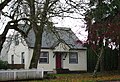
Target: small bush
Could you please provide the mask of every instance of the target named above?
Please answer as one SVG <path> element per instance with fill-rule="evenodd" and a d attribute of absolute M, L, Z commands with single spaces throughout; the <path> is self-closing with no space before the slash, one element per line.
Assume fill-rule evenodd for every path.
<path fill-rule="evenodd" d="M 7 69 L 8 62 L 6 61 L 4 61 L 0 60 L 0 69 Z"/>
<path fill-rule="evenodd" d="M 46 74 L 48 75 L 44 78 L 49 79 L 56 79 L 56 76 L 53 74 Z"/>

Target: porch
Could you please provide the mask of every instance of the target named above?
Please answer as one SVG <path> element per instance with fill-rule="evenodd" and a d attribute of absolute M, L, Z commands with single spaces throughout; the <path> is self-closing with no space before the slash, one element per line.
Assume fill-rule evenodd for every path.
<path fill-rule="evenodd" d="M 54 54 L 55 62 L 55 66 L 54 73 L 60 74 L 64 73 L 62 74 L 74 73 L 78 73 L 81 71 L 79 70 L 74 70 L 76 69 L 71 70 L 71 68 L 76 66 L 77 65 L 78 65 L 78 53 L 76 52 L 55 52 Z M 76 68 L 77 68 L 78 67 L 76 67 Z"/>

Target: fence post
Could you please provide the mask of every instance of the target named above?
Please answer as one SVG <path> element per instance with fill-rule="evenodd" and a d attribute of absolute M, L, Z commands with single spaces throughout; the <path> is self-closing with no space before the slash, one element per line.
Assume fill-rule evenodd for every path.
<path fill-rule="evenodd" d="M 41 68 L 42 73 L 42 77 L 43 79 L 44 72 L 43 68 Z"/>
<path fill-rule="evenodd" d="M 14 80 L 16 80 L 16 71 L 12 71 L 14 72 Z"/>

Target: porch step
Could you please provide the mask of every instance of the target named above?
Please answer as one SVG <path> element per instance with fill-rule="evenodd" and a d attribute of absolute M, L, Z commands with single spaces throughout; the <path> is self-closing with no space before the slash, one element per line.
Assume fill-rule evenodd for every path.
<path fill-rule="evenodd" d="M 57 74 L 65 74 L 70 73 L 69 69 L 56 69 Z"/>

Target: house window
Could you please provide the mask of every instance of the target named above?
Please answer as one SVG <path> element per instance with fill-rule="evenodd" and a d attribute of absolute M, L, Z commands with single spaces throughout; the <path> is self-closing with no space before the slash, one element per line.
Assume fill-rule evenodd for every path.
<path fill-rule="evenodd" d="M 47 52 L 41 52 L 40 56 L 39 63 L 49 63 L 49 53 Z"/>
<path fill-rule="evenodd" d="M 11 64 L 14 64 L 14 55 L 11 55 Z"/>
<path fill-rule="evenodd" d="M 24 64 L 25 62 L 24 56 L 24 52 L 22 52 L 21 55 L 21 64 Z"/>
<path fill-rule="evenodd" d="M 69 55 L 69 63 L 73 64 L 77 64 L 78 62 L 78 53 L 76 52 L 70 52 Z"/>
<path fill-rule="evenodd" d="M 15 35 L 15 45 L 19 45 L 19 41 L 18 36 L 20 35 L 16 34 L 18 35 Z"/>

